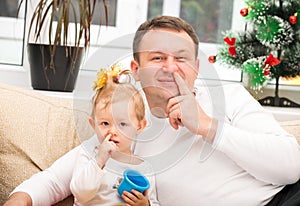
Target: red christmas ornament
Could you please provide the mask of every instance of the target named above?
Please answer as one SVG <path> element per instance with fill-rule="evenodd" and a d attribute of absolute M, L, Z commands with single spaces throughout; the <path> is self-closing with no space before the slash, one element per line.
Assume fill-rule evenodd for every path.
<path fill-rule="evenodd" d="M 281 63 L 281 61 L 273 56 L 271 53 L 266 59 L 263 66 L 263 74 L 266 76 L 270 74 L 270 68 L 271 66 L 275 66 Z"/>
<path fill-rule="evenodd" d="M 297 13 L 294 15 L 289 17 L 289 22 L 292 24 L 296 24 L 298 19 L 297 18 Z"/>
<path fill-rule="evenodd" d="M 281 61 L 273 56 L 271 53 L 266 59 L 264 64 L 266 65 L 269 64 L 271 66 L 275 66 L 279 64 L 280 64 Z"/>
<path fill-rule="evenodd" d="M 240 13 L 243 17 L 247 16 L 249 11 L 248 8 L 244 8 L 240 10 Z"/>
<path fill-rule="evenodd" d="M 213 56 L 209 56 L 208 61 L 211 63 L 215 63 L 216 59 L 216 56 L 212 55 Z"/>
<path fill-rule="evenodd" d="M 224 38 L 224 42 L 228 44 L 229 46 L 228 50 L 229 54 L 229 55 L 234 56 L 236 56 L 236 51 L 235 46 L 236 38 L 232 38 L 226 37 Z"/>

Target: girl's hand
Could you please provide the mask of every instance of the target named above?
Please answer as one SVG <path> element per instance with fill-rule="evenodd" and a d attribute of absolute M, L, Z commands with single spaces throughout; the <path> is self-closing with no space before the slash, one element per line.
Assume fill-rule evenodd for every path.
<path fill-rule="evenodd" d="M 125 191 L 123 192 L 122 196 L 123 200 L 128 204 L 125 205 L 130 206 L 150 206 L 150 204 L 148 198 L 148 190 L 145 191 L 144 194 L 141 193 L 133 189 L 131 192 L 133 192 L 132 193 Z"/>
<path fill-rule="evenodd" d="M 112 141 L 110 141 L 111 135 L 112 134 L 108 134 L 101 144 L 98 147 L 98 154 L 96 156 L 96 160 L 98 164 L 98 166 L 102 169 L 107 161 L 111 156 L 114 151 L 116 151 L 117 147 L 115 143 Z"/>

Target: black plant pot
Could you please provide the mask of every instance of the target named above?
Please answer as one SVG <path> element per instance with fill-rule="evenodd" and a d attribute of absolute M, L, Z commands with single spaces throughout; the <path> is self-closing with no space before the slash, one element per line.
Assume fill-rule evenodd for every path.
<path fill-rule="evenodd" d="M 79 70 L 81 66 L 84 54 L 84 48 L 79 48 L 77 54 L 75 54 L 76 48 L 74 47 L 70 47 L 60 46 L 56 46 L 56 49 L 54 57 L 54 62 L 53 67 L 50 67 L 50 46 L 48 45 L 30 43 L 27 44 L 27 48 L 29 59 L 31 79 L 31 84 L 34 89 L 41 90 L 56 91 L 71 92 L 74 90 Z"/>

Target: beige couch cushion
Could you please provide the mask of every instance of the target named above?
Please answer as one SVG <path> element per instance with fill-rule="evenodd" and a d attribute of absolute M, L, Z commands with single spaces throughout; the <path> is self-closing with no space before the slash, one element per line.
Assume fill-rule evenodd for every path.
<path fill-rule="evenodd" d="M 35 91 L 25 90 L 2 84 L 0 84 L 0 146 L 0 186 L 1 190 L 0 195 L 0 205 L 2 205 L 7 198 L 10 192 L 20 183 L 34 174 L 50 166 L 58 158 L 79 144 L 74 124 L 73 103 L 71 99 L 66 99 L 41 95 Z M 86 135 L 89 136 L 92 134 L 88 131 Z M 82 113 L 83 116 L 87 114 Z"/>
<path fill-rule="evenodd" d="M 299 144 L 300 144 L 300 120 L 294 120 L 292 121 L 288 121 L 280 122 L 280 124 L 286 131 L 295 136 Z"/>

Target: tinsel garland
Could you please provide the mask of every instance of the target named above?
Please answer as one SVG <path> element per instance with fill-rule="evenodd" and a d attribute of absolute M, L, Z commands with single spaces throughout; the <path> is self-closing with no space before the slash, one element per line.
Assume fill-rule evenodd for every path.
<path fill-rule="evenodd" d="M 248 75 L 248 83 L 253 90 L 259 90 L 266 84 L 269 79 L 269 77 L 268 75 L 264 75 L 263 68 L 264 62 L 266 58 L 267 57 L 259 57 L 255 58 L 249 59 L 243 63 L 241 67 L 243 71 L 247 73 Z"/>
<path fill-rule="evenodd" d="M 298 43 L 289 46 L 289 49 L 287 49 L 283 50 L 282 59 L 281 63 L 282 69 L 280 75 L 281 76 L 287 78 L 295 77 L 299 75 L 300 75 L 300 43 L 298 40 Z"/>
<path fill-rule="evenodd" d="M 258 18 L 262 16 L 265 16 L 269 11 L 271 7 L 270 1 L 253 0 L 249 0 L 245 2 L 249 9 L 249 14 L 245 17 L 247 20 L 254 21 Z"/>
<path fill-rule="evenodd" d="M 219 53 L 216 57 L 216 61 L 229 67 L 236 68 L 241 68 L 241 66 L 246 60 L 265 55 L 266 53 L 270 53 L 271 50 L 267 47 L 263 45 L 256 39 L 255 32 L 240 32 L 236 33 L 231 31 L 226 31 L 228 32 L 223 32 L 223 35 L 227 37 L 227 36 L 232 38 L 234 37 L 236 38 L 236 42 L 235 46 L 236 50 L 236 56 L 231 56 L 228 52 L 228 45 L 223 44 L 223 46 L 219 48 Z"/>
<path fill-rule="evenodd" d="M 293 35 L 294 37 L 294 33 L 293 30 L 289 24 L 289 23 L 276 16 L 272 16 L 268 15 L 260 18 L 254 22 L 257 24 L 255 24 L 254 29 L 255 30 L 257 39 L 264 45 L 271 48 L 275 50 L 282 49 L 282 47 L 289 44 L 294 40 Z"/>

